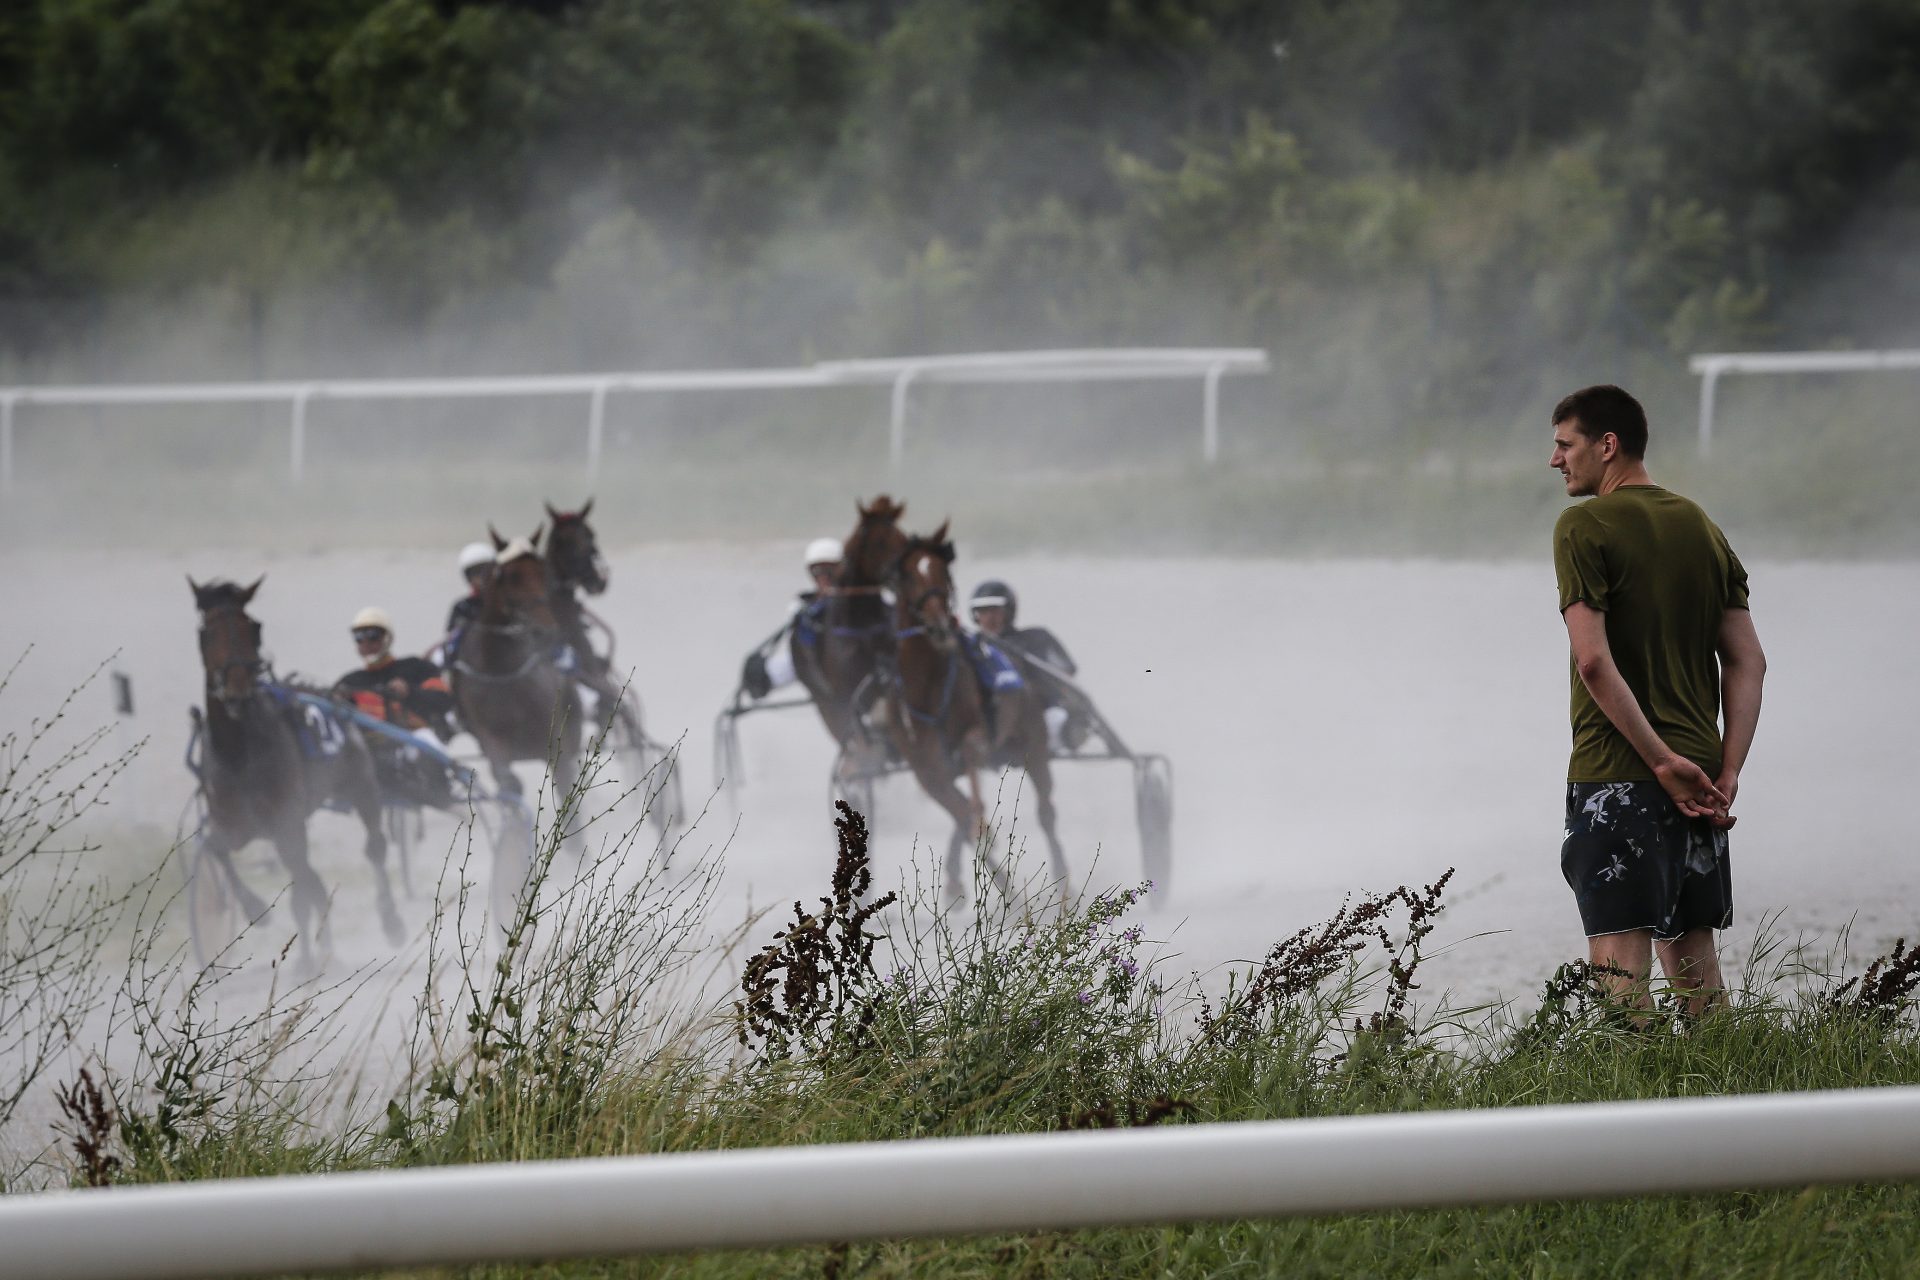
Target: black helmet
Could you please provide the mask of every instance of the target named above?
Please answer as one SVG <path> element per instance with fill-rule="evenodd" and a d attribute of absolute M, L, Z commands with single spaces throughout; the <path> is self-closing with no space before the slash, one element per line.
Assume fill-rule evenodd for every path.
<path fill-rule="evenodd" d="M 1002 580 L 990 579 L 978 584 L 972 591 L 969 602 L 970 612 L 989 607 L 1001 607 L 1005 609 L 1007 626 L 1013 625 L 1017 608 L 1017 596 L 1011 587 Z"/>

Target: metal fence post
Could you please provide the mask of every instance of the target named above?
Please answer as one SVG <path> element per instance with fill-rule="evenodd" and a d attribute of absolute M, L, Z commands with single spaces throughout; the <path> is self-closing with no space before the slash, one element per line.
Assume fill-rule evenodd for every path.
<path fill-rule="evenodd" d="M 1709 456 L 1715 415 L 1717 383 L 1723 369 L 1715 363 L 1702 371 L 1698 436 L 1698 453 L 1703 460 Z"/>
<path fill-rule="evenodd" d="M 0 493 L 10 494 L 13 488 L 14 470 L 14 413 L 17 396 L 10 394 L 0 395 Z"/>
<path fill-rule="evenodd" d="M 611 388 L 611 382 L 603 382 L 596 385 L 591 392 L 588 431 L 587 456 L 587 469 L 590 477 L 597 476 L 603 449 L 606 399 Z"/>
<path fill-rule="evenodd" d="M 290 478 L 293 486 L 298 487 L 303 483 L 307 404 L 312 394 L 312 388 L 302 388 L 293 394 L 290 434 Z"/>
<path fill-rule="evenodd" d="M 1211 464 L 1217 461 L 1219 449 L 1219 385 L 1226 368 L 1224 364 L 1216 363 L 1209 366 L 1205 375 L 1203 405 L 1203 455 L 1206 463 Z"/>
<path fill-rule="evenodd" d="M 913 366 L 900 371 L 894 381 L 892 391 L 891 416 L 889 446 L 890 468 L 897 475 L 903 466 L 905 421 L 908 404 L 909 385 L 919 370 Z"/>

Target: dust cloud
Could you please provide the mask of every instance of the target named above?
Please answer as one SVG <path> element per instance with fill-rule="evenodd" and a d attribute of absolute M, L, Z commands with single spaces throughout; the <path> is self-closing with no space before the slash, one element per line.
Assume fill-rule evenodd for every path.
<path fill-rule="evenodd" d="M 1087 689 L 1133 748 L 1167 754 L 1176 774 L 1173 882 L 1155 891 L 1153 924 L 1181 969 L 1209 973 L 1334 910 L 1347 892 L 1426 882 L 1458 867 L 1423 995 L 1469 1002 L 1522 998 L 1581 943 L 1557 863 L 1565 753 L 1566 656 L 1546 563 L 966 557 L 960 578 L 1005 577 L 1021 591 L 1023 616 L 1057 631 L 1081 661 Z M 1742 788 L 1734 843 L 1739 921 L 1727 945 L 1738 956 L 1758 930 L 1832 934 L 1851 925 L 1856 946 L 1871 949 L 1907 932 L 1920 869 L 1896 803 L 1914 759 L 1910 730 L 1920 683 L 1904 653 L 1920 582 L 1916 565 L 1753 564 L 1755 616 L 1773 664 L 1760 738 Z M 268 576 L 254 607 L 278 670 L 329 681 L 354 663 L 346 622 L 361 605 L 378 602 L 394 616 L 402 652 L 430 645 L 458 584 L 450 550 L 256 555 L 123 551 L 5 553 L 0 568 L 12 599 L 35 602 L 0 619 L 0 651 L 34 647 L 7 699 L 14 710 L 47 704 L 108 656 L 134 680 L 137 710 L 127 732 L 151 742 L 111 812 L 116 829 L 146 822 L 170 833 L 192 784 L 180 760 L 200 680 L 187 575 Z M 715 920 L 730 922 L 824 892 L 834 855 L 827 794 L 830 741 L 808 708 L 748 716 L 740 724 L 744 768 L 728 790 L 713 770 L 713 718 L 734 690 L 743 654 L 780 623 L 801 577 L 798 540 L 766 545 L 651 545 L 612 550 L 613 587 L 594 607 L 612 624 L 654 737 L 678 744 L 685 798 L 701 815 L 680 856 L 724 861 Z M 1095 889 L 1143 878 L 1127 768 L 1091 763 L 1060 768 L 1061 830 L 1074 875 Z M 336 887 L 344 965 L 383 957 L 353 820 L 325 813 L 312 820 L 322 877 Z M 946 817 L 904 777 L 882 784 L 875 831 L 881 882 L 905 876 L 947 837 Z M 264 892 L 285 881 L 267 847 L 255 846 L 245 864 Z M 436 862 L 454 833 L 451 823 L 431 822 L 422 849 Z M 425 927 L 427 901 L 406 903 L 411 928 Z M 111 721 L 104 689 L 82 712 Z"/>

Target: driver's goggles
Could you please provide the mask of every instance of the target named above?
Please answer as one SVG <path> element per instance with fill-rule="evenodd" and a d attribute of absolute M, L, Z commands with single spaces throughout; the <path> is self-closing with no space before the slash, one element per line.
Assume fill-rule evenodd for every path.
<path fill-rule="evenodd" d="M 358 643 L 372 642 L 383 639 L 388 634 L 384 628 L 376 627 L 360 627 L 351 629 L 352 638 Z"/>

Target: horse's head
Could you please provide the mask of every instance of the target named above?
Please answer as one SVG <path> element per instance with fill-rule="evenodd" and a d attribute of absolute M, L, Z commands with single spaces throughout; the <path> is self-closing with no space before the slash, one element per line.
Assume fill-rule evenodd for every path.
<path fill-rule="evenodd" d="M 610 583 L 610 571 L 598 548 L 594 532 L 587 519 L 594 501 L 590 498 L 579 511 L 571 513 L 556 510 L 549 502 L 545 509 L 552 525 L 547 547 L 547 559 L 557 585 L 564 589 L 580 588 L 592 595 L 602 594 Z"/>
<path fill-rule="evenodd" d="M 261 650 L 261 624 L 246 613 L 246 608 L 264 581 L 264 575 L 248 587 L 220 579 L 201 585 L 188 578 L 201 618 L 199 639 L 208 695 L 232 706 L 252 697 L 265 666 Z"/>
<path fill-rule="evenodd" d="M 900 559 L 909 538 L 897 525 L 906 508 L 904 503 L 895 503 L 885 495 L 880 495 L 870 504 L 855 503 L 859 519 L 852 534 L 845 540 L 840 586 L 882 586 Z"/>
<path fill-rule="evenodd" d="M 893 577 L 900 631 L 919 626 L 940 647 L 948 647 L 954 639 L 955 625 L 952 610 L 953 588 L 951 568 L 956 552 L 948 536 L 948 523 L 944 522 L 932 535 L 906 537 Z"/>
<path fill-rule="evenodd" d="M 481 595 L 481 619 L 493 624 L 519 623 L 545 630 L 559 630 L 551 601 L 553 579 L 548 565 L 537 550 L 538 533 L 531 539 L 502 540 L 492 576 Z"/>

